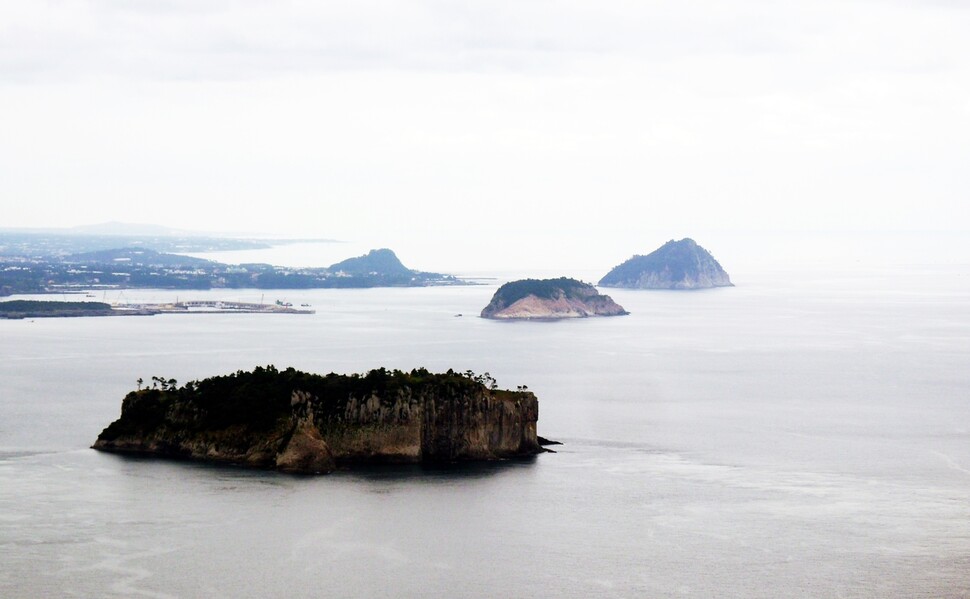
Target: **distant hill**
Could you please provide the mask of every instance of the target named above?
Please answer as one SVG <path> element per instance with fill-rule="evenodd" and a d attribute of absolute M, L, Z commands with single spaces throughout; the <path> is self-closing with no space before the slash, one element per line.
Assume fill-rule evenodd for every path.
<path fill-rule="evenodd" d="M 695 289 L 732 286 L 729 276 L 711 254 L 689 237 L 678 241 L 671 240 L 653 252 L 647 255 L 636 255 L 613 269 L 599 281 L 599 286 L 640 289 Z"/>
<path fill-rule="evenodd" d="M 403 265 L 392 250 L 384 248 L 372 250 L 365 255 L 344 260 L 330 266 L 329 270 L 334 273 L 344 273 L 348 275 L 379 275 L 387 277 L 409 277 L 416 273 Z"/>
<path fill-rule="evenodd" d="M 67 231 L 77 234 L 92 235 L 125 236 L 166 236 L 205 235 L 202 233 L 195 233 L 188 231 L 174 229 L 160 225 L 112 221 L 103 223 L 70 227 Z"/>
<path fill-rule="evenodd" d="M 556 279 L 527 279 L 510 282 L 503 285 L 497 290 L 489 304 L 483 310 L 481 314 L 482 318 L 501 319 L 539 319 L 546 320 L 595 316 L 610 316 L 628 314 L 624 309 L 613 301 L 609 296 L 601 295 L 592 285 L 573 279 L 563 277 Z"/>
<path fill-rule="evenodd" d="M 81 233 L 70 229 L 46 230 L 12 229 L 0 229 L 0 256 L 13 256 L 59 258 L 74 254 L 126 247 L 148 248 L 160 252 L 199 252 L 262 249 L 292 241 L 279 241 L 210 237 L 194 235 L 178 236 L 174 235 L 98 234 Z"/>
<path fill-rule="evenodd" d="M 175 254 L 163 253 L 146 248 L 128 247 L 79 253 L 70 255 L 64 258 L 64 262 L 71 263 L 94 264 L 104 264 L 121 263 L 135 265 L 171 267 L 175 266 L 210 267 L 219 264 L 208 260 Z"/>

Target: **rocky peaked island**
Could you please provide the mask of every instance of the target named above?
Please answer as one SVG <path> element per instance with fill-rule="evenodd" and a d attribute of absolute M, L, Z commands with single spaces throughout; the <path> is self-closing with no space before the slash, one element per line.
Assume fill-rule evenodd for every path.
<path fill-rule="evenodd" d="M 326 473 L 343 464 L 365 462 L 448 462 L 466 460 L 490 460 L 532 455 L 542 451 L 537 437 L 538 401 L 532 392 L 498 390 L 491 376 L 455 373 L 433 374 L 422 368 L 407 372 L 378 369 L 363 375 L 309 374 L 290 368 L 282 371 L 270 366 L 176 386 L 176 381 L 153 377 L 153 388 L 132 391 L 123 399 L 121 417 L 104 429 L 93 446 L 97 450 L 229 463 L 301 473 Z"/>
<path fill-rule="evenodd" d="M 510 282 L 501 286 L 481 313 L 482 318 L 499 319 L 542 319 L 547 320 L 596 316 L 611 316 L 628 314 L 622 307 L 614 302 L 609 296 L 601 295 L 592 285 L 573 279 L 563 277 L 556 279 L 527 279 Z"/>
<path fill-rule="evenodd" d="M 678 241 L 671 240 L 653 252 L 647 255 L 636 255 L 613 269 L 599 281 L 599 286 L 640 289 L 697 289 L 729 286 L 733 286 L 728 275 L 710 253 L 689 237 Z"/>

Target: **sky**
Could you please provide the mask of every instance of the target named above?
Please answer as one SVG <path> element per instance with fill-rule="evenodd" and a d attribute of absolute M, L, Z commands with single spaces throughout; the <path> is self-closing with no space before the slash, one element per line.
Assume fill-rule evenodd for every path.
<path fill-rule="evenodd" d="M 503 1 L 380 1 L 53 0 L 0 3 L 0 227 L 66 227 L 110 221 L 158 224 L 182 229 L 341 239 L 363 246 L 392 247 L 409 266 L 430 270 L 512 265 L 611 267 L 636 253 L 647 253 L 668 239 L 692 236 L 724 262 L 814 256 L 871 258 L 891 249 L 903 257 L 922 247 L 928 259 L 945 251 L 970 261 L 970 3 L 961 1 L 857 0 Z"/>

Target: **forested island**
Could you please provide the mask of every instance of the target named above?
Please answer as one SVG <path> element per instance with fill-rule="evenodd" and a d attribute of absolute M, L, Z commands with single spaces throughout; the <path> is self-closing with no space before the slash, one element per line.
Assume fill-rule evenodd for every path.
<path fill-rule="evenodd" d="M 191 382 L 179 387 L 176 380 L 153 376 L 151 387 L 139 387 L 124 398 L 120 418 L 104 429 L 93 446 L 97 450 L 226 463 L 301 473 L 324 473 L 357 463 L 394 462 L 411 463 L 501 459 L 533 455 L 543 451 L 536 433 L 538 399 L 522 386 L 515 391 L 501 390 L 488 374 L 445 372 L 437 375 L 422 368 L 408 372 L 379 368 L 364 374 L 310 374 L 290 368 L 282 370 L 269 366 Z"/>
<path fill-rule="evenodd" d="M 614 316 L 627 314 L 623 307 L 617 304 L 608 296 L 602 295 L 591 285 L 571 278 L 562 277 L 554 279 L 526 279 L 509 282 L 501 286 L 495 293 L 490 302 L 480 313 L 483 318 L 506 320 L 518 319 L 551 320 L 597 316 Z"/>
<path fill-rule="evenodd" d="M 728 275 L 710 253 L 690 238 L 685 238 L 678 241 L 671 240 L 656 250 L 646 255 L 636 255 L 614 268 L 599 281 L 599 286 L 640 289 L 668 289 L 683 290 L 733 286 Z"/>
<path fill-rule="evenodd" d="M 111 305 L 103 302 L 86 302 L 16 300 L 0 302 L 0 319 L 13 319 L 55 317 L 104 316 L 110 316 L 116 314 Z"/>

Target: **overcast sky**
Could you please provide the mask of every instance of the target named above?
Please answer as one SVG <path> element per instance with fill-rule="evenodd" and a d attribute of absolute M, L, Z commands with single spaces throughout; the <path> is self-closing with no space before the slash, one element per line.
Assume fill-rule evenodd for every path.
<path fill-rule="evenodd" d="M 647 253 L 665 239 L 692 236 L 722 257 L 745 237 L 792 238 L 817 231 L 864 232 L 886 240 L 902 230 L 935 231 L 962 244 L 970 227 L 970 3 L 938 1 L 529 1 L 490 2 L 92 0 L 0 3 L 0 227 L 70 226 L 116 220 L 185 228 L 326 237 L 394 248 L 420 269 L 522 258 L 539 264 L 594 254 L 614 265 L 634 253 Z"/>

